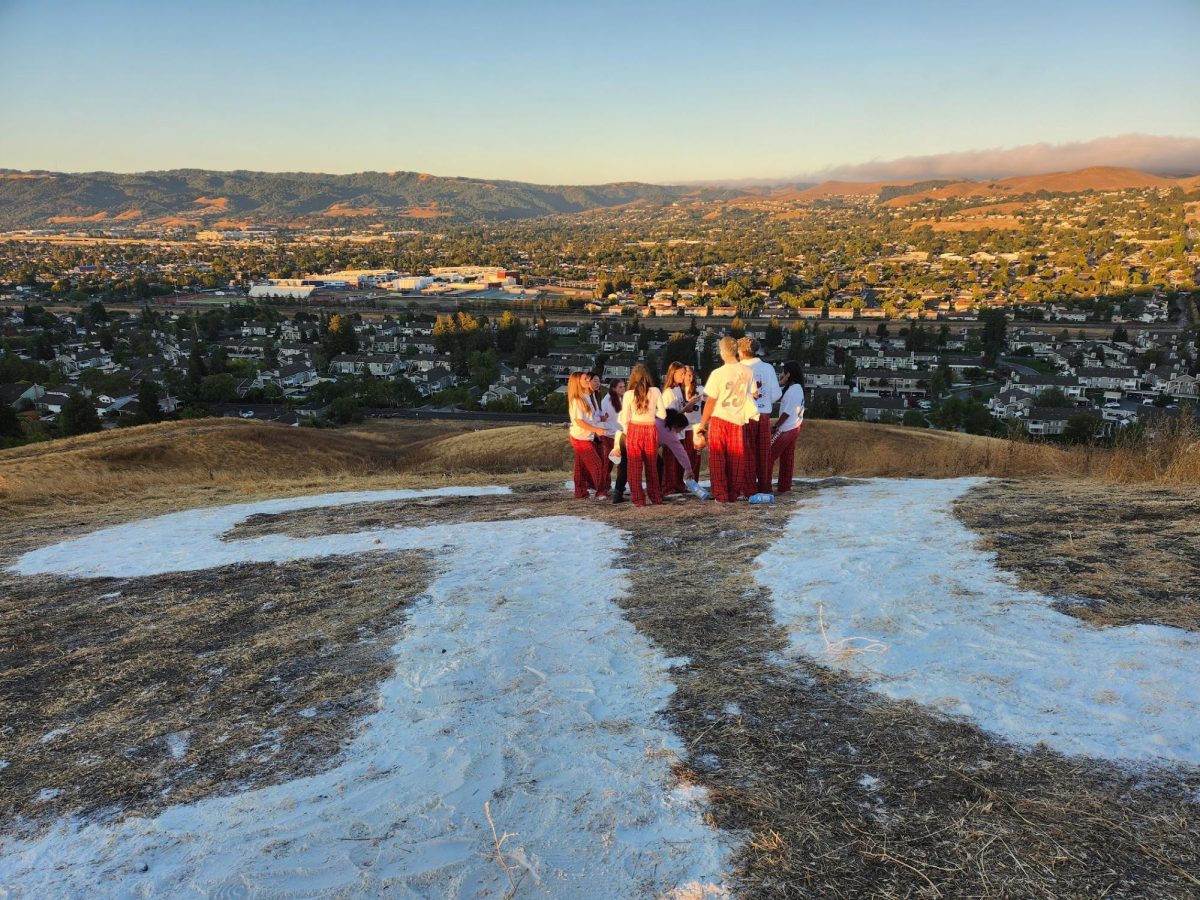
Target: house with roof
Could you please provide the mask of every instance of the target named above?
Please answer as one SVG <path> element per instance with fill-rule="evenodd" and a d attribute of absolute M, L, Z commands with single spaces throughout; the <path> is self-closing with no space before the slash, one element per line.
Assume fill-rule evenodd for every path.
<path fill-rule="evenodd" d="M 17 382 L 0 385 L 0 404 L 4 404 L 20 412 L 33 409 L 46 393 L 46 389 L 42 386 L 31 382 Z"/>

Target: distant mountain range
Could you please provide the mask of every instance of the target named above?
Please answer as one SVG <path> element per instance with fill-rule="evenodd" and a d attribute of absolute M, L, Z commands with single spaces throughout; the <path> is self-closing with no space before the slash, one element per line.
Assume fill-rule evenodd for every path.
<path fill-rule="evenodd" d="M 346 175 L 178 170 L 130 174 L 25 172 L 0 169 L 0 229 L 33 228 L 60 225 L 158 224 L 224 228 L 260 224 L 310 225 L 384 222 L 396 226 L 420 220 L 501 221 L 642 204 L 663 204 L 682 200 L 752 202 L 765 200 L 803 204 L 839 196 L 870 197 L 889 206 L 902 206 L 926 200 L 1012 197 L 1044 191 L 1055 193 L 1180 187 L 1188 191 L 1200 189 L 1200 176 L 1176 180 L 1127 168 L 1093 167 L 1080 170 L 982 181 L 952 180 L 850 182 L 831 181 L 813 186 L 743 187 L 739 190 L 708 185 L 670 186 L 631 182 L 584 186 L 550 186 L 508 181 L 442 177 L 410 172 L 364 173 Z"/>
<path fill-rule="evenodd" d="M 717 199 L 735 192 L 713 188 L 626 183 L 585 186 L 549 186 L 507 181 L 444 177 L 411 172 L 365 173 L 346 175 L 178 170 L 130 174 L 26 172 L 0 170 L 0 228 L 7 229 L 73 224 L 133 224 L 146 222 L 214 227 L 265 223 L 288 224 L 396 222 L 441 218 L 456 220 L 508 220 L 613 207 L 634 203 L 668 203 L 684 198 Z"/>
<path fill-rule="evenodd" d="M 925 181 L 900 180 L 867 182 L 829 181 L 802 189 L 787 187 L 756 195 L 782 201 L 809 202 L 839 196 L 875 197 L 889 206 L 902 206 L 929 200 L 1012 197 L 1044 191 L 1052 193 L 1075 193 L 1087 191 L 1116 191 L 1129 189 L 1170 188 L 1177 186 L 1186 191 L 1200 190 L 1200 176 L 1178 179 L 1159 176 L 1128 168 L 1096 166 L 1069 172 L 1057 172 L 1038 175 L 1027 175 L 981 181 L 948 179 Z"/>

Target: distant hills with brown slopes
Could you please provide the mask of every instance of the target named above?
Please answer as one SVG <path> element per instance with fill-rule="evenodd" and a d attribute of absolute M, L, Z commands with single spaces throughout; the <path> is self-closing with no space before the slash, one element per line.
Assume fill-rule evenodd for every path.
<path fill-rule="evenodd" d="M 724 199 L 735 195 L 726 189 L 624 182 L 598 185 L 538 185 L 512 181 L 443 177 L 413 172 L 372 172 L 351 174 L 226 172 L 190 169 L 139 173 L 69 173 L 0 171 L 0 229 L 37 228 L 52 225 L 132 225 L 147 223 L 169 226 L 234 227 L 252 224 L 319 225 L 386 223 L 399 228 L 423 220 L 502 221 L 615 207 L 637 202 L 668 203 L 686 199 Z"/>
<path fill-rule="evenodd" d="M 1188 192 L 1200 189 L 1200 176 L 1179 179 L 1159 176 L 1128 168 L 1112 167 L 1090 167 L 1074 171 L 1018 176 L 982 181 L 944 179 L 937 185 L 924 190 L 906 191 L 883 201 L 885 206 L 900 207 L 924 201 L 978 198 L 983 199 L 1013 197 L 1045 191 L 1051 193 L 1077 193 L 1087 191 L 1117 191 L 1130 189 L 1171 188 L 1177 186 Z M 828 199 L 839 196 L 879 197 L 890 188 L 903 189 L 928 183 L 914 180 L 863 182 L 829 181 L 801 190 L 789 188 L 768 195 L 770 199 L 801 203 Z"/>
<path fill-rule="evenodd" d="M 677 202 L 714 201 L 749 206 L 761 203 L 805 205 L 838 197 L 871 198 L 889 207 L 902 207 L 925 201 L 1012 198 L 1041 192 L 1067 193 L 1179 187 L 1188 192 L 1200 189 L 1200 176 L 1170 178 L 1126 168 L 1093 167 L 1080 170 L 986 180 L 940 179 L 857 182 L 842 181 L 735 190 L 713 186 L 675 186 L 628 182 L 586 186 L 551 186 L 509 181 L 443 177 L 411 172 L 373 172 L 345 175 L 177 170 L 131 174 L 26 172 L 0 170 L 0 229 L 36 228 L 58 225 L 100 226 L 149 224 L 219 228 L 263 224 L 290 225 L 386 224 L 396 228 L 424 220 L 498 221 Z"/>

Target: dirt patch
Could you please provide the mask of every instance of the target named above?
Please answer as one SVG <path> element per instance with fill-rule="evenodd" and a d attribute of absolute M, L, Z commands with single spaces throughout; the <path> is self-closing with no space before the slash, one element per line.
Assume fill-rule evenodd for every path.
<path fill-rule="evenodd" d="M 324 768 L 351 735 L 355 720 L 376 708 L 376 686 L 394 667 L 389 650 L 410 603 L 432 576 L 419 554 L 386 554 L 269 565 L 233 566 L 207 572 L 134 579 L 64 580 L 0 575 L 0 706 L 5 711 L 0 732 L 0 819 L 7 828 L 22 820 L 42 821 L 65 814 L 150 813 L 167 805 L 291 779 Z"/>
<path fill-rule="evenodd" d="M 983 547 L 996 553 L 999 566 L 1017 575 L 1021 586 L 1059 599 L 1059 609 L 1098 625 L 1162 624 L 1200 631 L 1200 500 L 1193 491 L 1178 488 L 1117 485 L 1084 481 L 991 481 L 969 492 L 956 503 L 955 512 L 968 527 L 983 535 Z"/>

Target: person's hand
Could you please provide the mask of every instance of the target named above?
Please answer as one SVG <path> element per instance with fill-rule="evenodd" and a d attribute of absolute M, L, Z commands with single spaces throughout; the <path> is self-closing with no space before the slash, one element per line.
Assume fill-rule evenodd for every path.
<path fill-rule="evenodd" d="M 697 449 L 703 449 L 707 444 L 706 435 L 702 432 L 696 432 L 693 437 L 693 446 Z"/>

